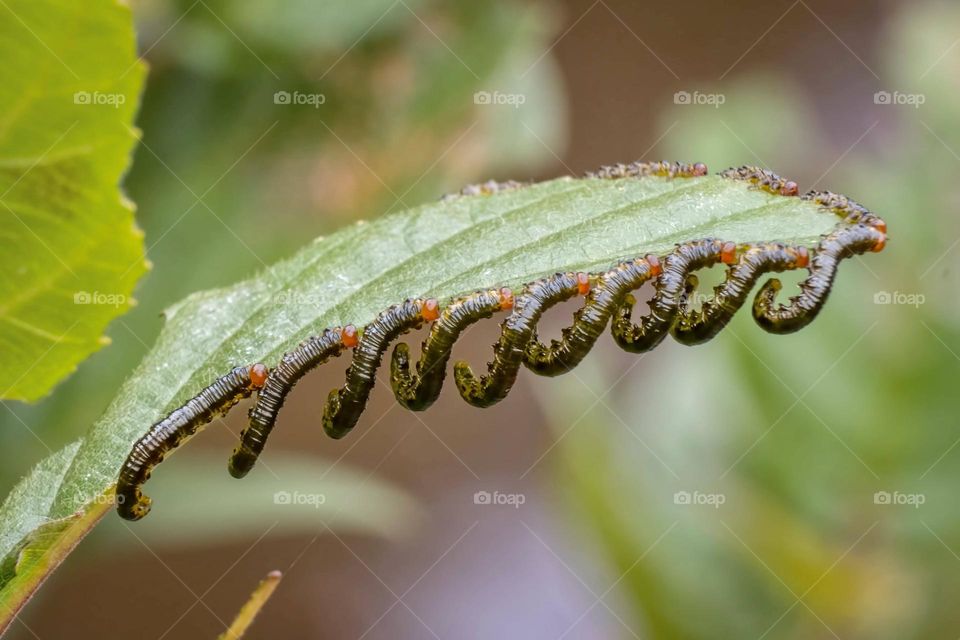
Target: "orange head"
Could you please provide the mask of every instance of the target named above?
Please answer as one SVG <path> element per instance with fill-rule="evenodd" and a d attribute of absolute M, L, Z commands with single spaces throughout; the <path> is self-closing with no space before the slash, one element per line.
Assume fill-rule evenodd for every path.
<path fill-rule="evenodd" d="M 589 293 L 591 286 L 589 276 L 587 273 L 581 272 L 576 273 L 577 286 L 579 295 L 585 296 Z"/>
<path fill-rule="evenodd" d="M 421 316 L 424 321 L 431 322 L 437 320 L 440 314 L 438 300 L 431 298 L 424 301 L 421 308 Z"/>
<path fill-rule="evenodd" d="M 358 332 L 355 326 L 351 324 L 349 324 L 342 328 L 340 335 L 342 344 L 347 348 L 353 348 L 357 346 L 359 339 Z"/>
<path fill-rule="evenodd" d="M 514 304 L 514 295 L 511 289 L 504 287 L 499 290 L 500 308 L 502 310 L 509 310 L 513 308 Z"/>
<path fill-rule="evenodd" d="M 786 196 L 795 196 L 799 195 L 799 188 L 797 183 L 793 181 L 786 181 L 780 190 L 780 194 Z"/>
<path fill-rule="evenodd" d="M 257 363 L 249 366 L 249 371 L 250 385 L 254 388 L 259 389 L 263 387 L 266 382 L 268 375 L 268 369 L 263 363 Z"/>
<path fill-rule="evenodd" d="M 721 248 L 720 258 L 722 263 L 729 265 L 736 264 L 737 260 L 737 245 L 733 242 L 725 242 Z"/>
<path fill-rule="evenodd" d="M 657 256 L 652 254 L 648 254 L 645 258 L 645 260 L 649 266 L 649 272 L 651 276 L 659 276 L 662 272 L 662 267 L 659 260 Z"/>
<path fill-rule="evenodd" d="M 881 233 L 879 238 L 874 245 L 871 250 L 874 252 L 879 252 L 884 249 L 886 244 L 887 238 L 885 233 Z"/>
<path fill-rule="evenodd" d="M 806 268 L 809 264 L 809 250 L 805 247 L 801 246 L 796 249 L 795 254 L 796 255 L 795 264 L 797 268 Z"/>

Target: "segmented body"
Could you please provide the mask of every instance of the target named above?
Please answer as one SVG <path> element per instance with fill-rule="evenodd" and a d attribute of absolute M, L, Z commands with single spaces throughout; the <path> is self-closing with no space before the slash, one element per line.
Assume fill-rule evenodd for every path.
<path fill-rule="evenodd" d="M 229 471 L 236 479 L 245 476 L 254 465 L 264 446 L 286 397 L 299 380 L 311 370 L 340 355 L 344 349 L 356 345 L 356 328 L 348 327 L 325 330 L 320 336 L 313 336 L 304 341 L 294 350 L 284 355 L 275 369 L 271 372 L 264 386 L 258 394 L 257 401 L 249 413 L 249 426 L 241 432 L 240 441 L 230 460 Z"/>
<path fill-rule="evenodd" d="M 327 329 L 286 354 L 268 376 L 263 365 L 236 368 L 154 426 L 136 443 L 120 473 L 117 490 L 119 514 L 128 519 L 140 519 L 150 508 L 139 487 L 149 478 L 151 469 L 214 417 L 260 388 L 257 399 L 229 466 L 232 475 L 242 477 L 254 466 L 289 391 L 307 372 L 352 347 L 353 354 L 344 385 L 330 392 L 323 411 L 323 426 L 329 436 L 340 439 L 355 426 L 365 408 L 385 351 L 402 334 L 432 322 L 415 367 L 411 367 L 409 346 L 399 342 L 392 353 L 390 381 L 398 402 L 409 410 L 424 410 L 436 400 L 444 382 L 451 349 L 468 325 L 509 310 L 486 372 L 477 376 L 466 362 L 456 362 L 453 374 L 459 394 L 470 404 L 484 408 L 502 400 L 514 385 L 521 365 L 540 375 L 555 376 L 570 370 L 582 360 L 608 325 L 616 343 L 632 354 L 655 348 L 669 333 L 682 344 L 696 345 L 716 336 L 744 303 L 757 280 L 766 273 L 806 268 L 810 274 L 800 285 L 800 292 L 784 305 L 775 301 L 782 284 L 774 277 L 762 285 L 753 302 L 753 315 L 759 325 L 772 333 L 788 333 L 804 327 L 822 310 L 842 259 L 884 248 L 887 224 L 868 210 L 845 197 L 829 192 L 812 192 L 802 197 L 834 212 L 842 221 L 812 249 L 778 243 L 735 244 L 717 239 L 696 240 L 678 245 L 670 254 L 625 260 L 603 273 L 560 273 L 528 283 L 515 295 L 509 288 L 484 290 L 455 299 L 442 309 L 435 298 L 413 298 L 388 308 L 360 332 L 353 327 Z M 656 162 L 605 167 L 587 177 L 617 179 L 651 176 L 688 178 L 706 175 L 705 165 Z M 586 300 L 559 338 L 546 345 L 538 340 L 536 326 L 546 309 L 581 294 Z M 764 170 L 743 166 L 720 174 L 781 196 L 798 196 L 797 184 Z M 688 298 L 697 285 L 695 271 L 722 263 L 728 266 L 725 279 L 698 311 L 688 309 Z M 633 291 L 652 279 L 655 291 L 647 312 L 635 321 Z M 491 184 L 465 191 L 461 197 L 523 187 L 518 183 Z"/>
<path fill-rule="evenodd" d="M 236 367 L 156 424 L 135 444 L 121 469 L 116 492 L 118 513 L 127 520 L 138 520 L 150 511 L 151 500 L 142 494 L 141 487 L 150 477 L 153 468 L 162 462 L 167 454 L 181 445 L 217 416 L 225 413 L 241 400 L 248 397 L 265 383 L 268 373 L 265 365 L 258 364 L 251 366 Z"/>
<path fill-rule="evenodd" d="M 730 321 L 738 309 L 742 306 L 757 280 L 765 273 L 808 267 L 809 253 L 806 247 L 792 247 L 779 243 L 769 243 L 758 245 L 746 245 L 739 248 L 733 243 L 725 243 L 721 251 L 721 261 L 731 266 L 726 272 L 725 281 L 714 289 L 713 298 L 704 301 L 699 311 L 687 311 L 680 314 L 671 329 L 671 334 L 677 341 L 687 345 L 696 345 L 710 340 Z M 696 286 L 695 276 L 691 276 L 694 280 L 692 285 Z"/>
<path fill-rule="evenodd" d="M 479 320 L 492 317 L 497 312 L 511 309 L 515 303 L 511 289 L 481 291 L 455 300 L 446 307 L 432 326 L 429 334 L 422 345 L 420 358 L 415 367 L 415 373 L 410 372 L 410 350 L 406 343 L 398 343 L 394 349 L 391 364 L 391 383 L 397 401 L 407 409 L 421 411 L 429 407 L 438 397 L 444 381 L 452 347 L 465 329 Z"/>

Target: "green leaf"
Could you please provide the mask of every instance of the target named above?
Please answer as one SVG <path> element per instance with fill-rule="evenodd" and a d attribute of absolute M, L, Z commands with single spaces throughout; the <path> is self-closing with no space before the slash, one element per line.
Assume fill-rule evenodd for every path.
<path fill-rule="evenodd" d="M 145 67 L 137 59 L 130 10 L 114 0 L 77 3 L 69 0 L 9 0 L 0 7 L 0 98 L 0 214 L 4 222 L 0 243 L 5 265 L 0 277 L 0 398 L 36 401 L 73 370 L 76 365 L 107 342 L 102 336 L 107 323 L 130 306 L 133 287 L 145 270 L 142 233 L 135 227 L 131 204 L 123 199 L 117 187 L 137 136 L 132 127 Z"/>
<path fill-rule="evenodd" d="M 740 181 L 716 177 L 673 179 L 651 177 L 642 179 L 563 178 L 489 195 L 461 196 L 348 227 L 309 246 L 251 279 L 231 287 L 194 294 L 167 311 L 167 322 L 156 344 L 73 455 L 36 470 L 0 523 L 0 540 L 20 540 L 31 534 L 30 523 L 18 515 L 38 486 L 42 486 L 35 511 L 55 520 L 84 513 L 111 487 L 132 444 L 157 420 L 234 365 L 259 361 L 272 364 L 305 337 L 333 325 L 369 323 L 382 309 L 407 297 L 429 294 L 443 299 L 492 285 L 517 285 L 556 271 L 604 269 L 621 259 L 651 252 L 666 253 L 678 242 L 710 236 L 741 242 L 777 240 L 811 245 L 838 222 L 836 216 L 806 200 L 772 195 Z M 16 611 L 23 603 L 15 581 L 0 589 L 0 611 Z M 49 486 L 60 487 L 48 509 Z M 152 518 L 164 517 L 157 502 Z M 58 540 L 44 540 L 57 549 Z"/>

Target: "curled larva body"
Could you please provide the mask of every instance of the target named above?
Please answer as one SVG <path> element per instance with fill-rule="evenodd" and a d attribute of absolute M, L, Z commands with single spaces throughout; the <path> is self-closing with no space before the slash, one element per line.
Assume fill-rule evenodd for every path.
<path fill-rule="evenodd" d="M 381 363 L 383 355 L 391 343 L 402 334 L 420 327 L 424 321 L 434 321 L 440 313 L 436 299 L 410 299 L 391 307 L 380 314 L 375 321 L 365 327 L 346 373 L 346 381 L 343 387 L 331 391 L 323 411 L 323 428 L 330 437 L 338 439 L 346 435 L 355 425 L 363 411 L 376 379 L 376 372 Z"/>
<path fill-rule="evenodd" d="M 785 271 L 808 266 L 809 254 L 805 247 L 790 247 L 781 243 L 767 243 L 755 245 L 746 245 L 739 250 L 734 243 L 724 243 L 721 254 L 721 260 L 730 266 L 726 273 L 725 281 L 714 289 L 714 297 L 704 301 L 699 311 L 682 311 L 671 329 L 671 334 L 678 342 L 688 345 L 700 344 L 709 340 L 722 330 L 744 303 L 756 282 L 764 273 Z"/>
<path fill-rule="evenodd" d="M 116 491 L 118 513 L 127 520 L 138 520 L 150 511 L 151 499 L 142 494 L 141 487 L 150 477 L 152 469 L 164 460 L 166 455 L 181 445 L 217 416 L 225 413 L 234 405 L 264 384 L 268 374 L 265 365 L 257 364 L 252 366 L 236 367 L 226 375 L 219 378 L 182 406 L 174 410 L 165 418 L 151 427 L 149 431 L 135 443 L 122 468 L 118 479 Z"/>
<path fill-rule="evenodd" d="M 773 278 L 763 284 L 756 296 L 753 307 L 753 316 L 759 326 L 771 333 L 784 334 L 798 331 L 813 321 L 823 307 L 831 290 L 840 261 L 850 257 L 872 251 L 881 251 L 885 245 L 886 235 L 875 226 L 858 223 L 852 226 L 842 226 L 821 240 L 809 264 L 810 276 L 800 283 L 801 294 L 791 297 L 787 305 L 776 304 L 776 294 L 781 288 L 780 280 Z"/>
<path fill-rule="evenodd" d="M 566 372 L 578 365 L 590 350 L 604 330 L 615 311 L 620 308 L 629 292 L 638 288 L 662 271 L 657 256 L 649 255 L 642 259 L 625 261 L 596 278 L 596 282 L 590 288 L 583 306 L 575 312 L 573 324 L 563 329 L 560 340 L 552 340 L 549 345 L 544 345 L 534 334 L 525 351 L 524 363 L 528 369 L 540 375 L 556 376 Z"/>
<path fill-rule="evenodd" d="M 558 273 L 553 276 L 538 280 L 525 286 L 520 294 L 516 296 L 512 313 L 503 323 L 500 338 L 494 346 L 494 358 L 488 365 L 486 374 L 477 377 L 466 362 L 455 363 L 455 381 L 462 398 L 471 405 L 479 407 L 491 406 L 506 397 L 515 382 L 519 369 L 523 362 L 525 350 L 534 335 L 536 325 L 543 313 L 552 306 L 571 298 L 579 293 L 581 284 L 577 273 Z"/>
<path fill-rule="evenodd" d="M 455 299 L 442 310 L 435 298 L 413 298 L 388 308 L 360 332 L 351 325 L 324 330 L 286 354 L 272 372 L 262 365 L 235 368 L 156 424 L 135 444 L 120 472 L 117 485 L 118 511 L 126 519 L 140 519 L 151 505 L 140 489 L 154 466 L 211 420 L 259 388 L 258 398 L 229 465 L 231 474 L 241 478 L 253 467 L 265 444 L 288 393 L 307 372 L 350 349 L 354 350 L 343 387 L 331 391 L 323 410 L 323 427 L 330 437 L 341 438 L 355 426 L 365 407 L 387 348 L 403 334 L 426 323 L 433 323 L 414 368 L 407 344 L 398 344 L 392 353 L 390 379 L 398 403 L 411 410 L 425 410 L 439 397 L 452 348 L 467 327 L 498 312 L 508 312 L 486 373 L 476 376 L 466 363 L 456 362 L 453 375 L 460 395 L 470 404 L 484 408 L 504 399 L 514 385 L 521 365 L 541 375 L 558 376 L 579 364 L 608 325 L 617 344 L 628 352 L 641 353 L 656 347 L 669 333 L 681 344 L 701 344 L 716 335 L 746 301 L 753 286 L 763 274 L 806 268 L 810 274 L 800 285 L 800 293 L 783 306 L 775 301 L 781 282 L 772 278 L 760 288 L 753 302 L 753 317 L 762 328 L 774 333 L 794 332 L 812 321 L 827 299 L 840 261 L 855 255 L 885 248 L 886 223 L 857 202 L 830 192 L 811 192 L 801 197 L 836 215 L 841 221 L 811 249 L 779 243 L 733 243 L 711 238 L 682 243 L 666 256 L 651 255 L 624 261 L 601 273 L 563 272 L 526 284 L 515 298 L 510 289 L 488 289 Z M 706 174 L 705 165 L 662 162 L 607 166 L 587 177 L 594 179 L 694 179 Z M 546 309 L 581 294 L 586 299 L 559 340 L 544 344 L 537 337 L 537 325 Z M 778 196 L 797 197 L 797 184 L 760 168 L 742 167 L 721 174 Z M 694 272 L 720 263 L 728 266 L 725 280 L 699 310 L 689 310 L 686 303 L 698 284 Z M 655 289 L 647 312 L 635 320 L 633 292 L 650 280 Z M 523 188 L 518 183 L 489 184 L 464 191 L 460 197 L 483 197 L 500 191 Z"/>
<path fill-rule="evenodd" d="M 535 333 L 537 324 L 544 311 L 578 294 L 582 285 L 577 273 L 560 273 L 528 284 L 514 301 L 513 310 L 501 326 L 500 338 L 493 347 L 493 360 L 487 364 L 487 373 L 478 377 L 466 362 L 457 362 L 454 366 L 454 378 L 461 397 L 474 407 L 488 407 L 504 399 L 512 388 L 523 361 L 526 348 Z"/>
<path fill-rule="evenodd" d="M 421 411 L 433 404 L 439 395 L 444 381 L 452 347 L 464 330 L 477 321 L 491 317 L 497 312 L 511 309 L 514 303 L 512 292 L 508 289 L 499 289 L 479 292 L 454 300 L 440 314 L 422 345 L 420 358 L 416 365 L 416 372 L 411 374 L 409 348 L 406 343 L 397 343 L 393 353 L 391 363 L 391 383 L 397 401 L 407 409 Z"/>
<path fill-rule="evenodd" d="M 258 394 L 256 402 L 249 412 L 249 425 L 241 432 L 239 444 L 233 453 L 228 466 L 230 474 L 237 478 L 243 477 L 252 469 L 268 438 L 287 395 L 305 374 L 331 359 L 340 355 L 344 349 L 356 343 L 356 328 L 350 326 L 325 330 L 322 334 L 308 338 L 292 351 L 285 354 Z"/>
<path fill-rule="evenodd" d="M 649 313 L 643 316 L 638 324 L 632 322 L 632 313 L 635 302 L 633 296 L 626 296 L 624 301 L 616 311 L 612 323 L 612 332 L 615 342 L 626 351 L 633 353 L 643 353 L 656 347 L 666 336 L 686 298 L 689 277 L 692 271 L 711 266 L 720 261 L 723 242 L 715 239 L 704 239 L 680 245 L 662 260 L 662 271 L 657 280 L 654 297 L 649 301 Z"/>

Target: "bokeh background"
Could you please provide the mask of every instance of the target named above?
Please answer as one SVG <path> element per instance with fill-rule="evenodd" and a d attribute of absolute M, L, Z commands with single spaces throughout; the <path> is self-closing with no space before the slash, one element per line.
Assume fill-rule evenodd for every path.
<path fill-rule="evenodd" d="M 152 489 L 163 509 L 132 527 L 108 517 L 51 578 L 8 635 L 12 638 L 213 638 L 265 573 L 280 568 L 286 576 L 250 634 L 250 638 L 955 638 L 960 632 L 960 525 L 954 488 L 960 484 L 956 381 L 960 363 L 958 307 L 960 124 L 960 6 L 945 0 L 830 2 L 824 0 L 711 2 L 350 0 L 135 0 L 140 48 L 152 67 L 138 124 L 145 133 L 125 188 L 136 203 L 154 268 L 138 288 L 139 307 L 110 326 L 113 341 L 37 407 L 11 403 L 0 420 L 0 485 L 10 488 L 35 462 L 84 433 L 159 333 L 162 309 L 191 292 L 234 282 L 352 220 L 381 216 L 484 179 L 540 179 L 635 159 L 703 160 L 713 171 L 744 163 L 769 167 L 809 187 L 850 193 L 887 219 L 892 238 L 884 254 L 848 261 L 825 313 L 808 330 L 785 338 L 762 334 L 743 313 L 718 339 L 692 349 L 669 343 L 641 359 L 621 354 L 606 340 L 573 375 L 551 380 L 524 376 L 507 401 L 487 411 L 472 410 L 450 392 L 422 416 L 398 411 L 384 388 L 352 437 L 336 443 L 321 437 L 318 403 L 342 373 L 335 363 L 310 376 L 291 397 L 259 471 L 240 483 L 225 478 L 225 461 L 246 412 L 239 408 L 159 470 Z M 279 477 L 287 488 L 337 493 L 336 508 L 278 509 L 264 492 Z M 483 363 L 497 327 L 473 330 L 455 355 Z M 277 91 L 314 97 L 311 104 L 276 104 Z M 476 504 L 481 491 L 509 496 L 514 504 Z M 547 333 L 560 330 L 572 309 L 550 313 Z M 478 90 L 513 98 L 478 105 Z M 315 486 L 318 469 L 331 480 Z"/>

